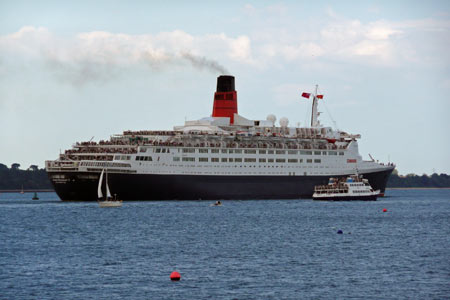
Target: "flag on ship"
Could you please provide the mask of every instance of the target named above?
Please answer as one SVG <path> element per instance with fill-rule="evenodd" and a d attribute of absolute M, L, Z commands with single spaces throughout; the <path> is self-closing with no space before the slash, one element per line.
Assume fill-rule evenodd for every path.
<path fill-rule="evenodd" d="M 310 98 L 311 93 L 309 93 L 303 92 L 301 96 L 306 98 Z M 316 95 L 316 98 L 321 99 L 323 99 L 323 95 Z"/>

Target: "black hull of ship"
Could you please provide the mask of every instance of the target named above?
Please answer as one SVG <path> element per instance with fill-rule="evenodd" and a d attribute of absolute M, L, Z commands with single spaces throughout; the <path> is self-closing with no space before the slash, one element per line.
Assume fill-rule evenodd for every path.
<path fill-rule="evenodd" d="M 196 175 L 166 175 L 144 174 L 128 174 L 108 173 L 108 182 L 112 194 L 125 201 L 154 200 L 236 200 L 259 199 L 289 199 L 312 198 L 315 185 L 324 185 L 328 183 L 329 177 L 337 176 L 218 176 Z M 97 201 L 97 191 L 98 179 L 92 178 L 93 173 L 71 172 L 50 172 L 49 176 L 60 199 L 64 201 Z M 363 174 L 375 190 L 379 190 L 384 193 L 387 181 L 392 169 Z M 53 181 L 51 175 L 63 175 L 65 180 Z"/>

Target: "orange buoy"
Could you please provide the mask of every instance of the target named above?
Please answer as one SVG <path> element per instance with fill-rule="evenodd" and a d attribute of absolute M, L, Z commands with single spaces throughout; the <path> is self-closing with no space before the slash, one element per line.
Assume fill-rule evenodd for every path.
<path fill-rule="evenodd" d="M 170 279 L 173 281 L 179 281 L 181 278 L 180 273 L 176 271 L 173 271 L 170 275 Z"/>
<path fill-rule="evenodd" d="M 385 208 L 384 207 L 383 212 L 387 212 L 387 209 Z"/>

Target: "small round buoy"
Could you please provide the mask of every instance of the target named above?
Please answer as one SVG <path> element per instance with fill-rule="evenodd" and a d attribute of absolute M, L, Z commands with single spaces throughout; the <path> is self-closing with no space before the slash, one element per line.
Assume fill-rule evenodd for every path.
<path fill-rule="evenodd" d="M 384 207 L 383 212 L 387 212 L 387 209 L 385 208 Z"/>
<path fill-rule="evenodd" d="M 176 271 L 173 271 L 170 275 L 170 279 L 173 281 L 179 281 L 181 278 L 180 273 Z"/>
<path fill-rule="evenodd" d="M 338 229 L 337 234 L 343 234 L 343 231 L 341 230 L 339 230 Z"/>

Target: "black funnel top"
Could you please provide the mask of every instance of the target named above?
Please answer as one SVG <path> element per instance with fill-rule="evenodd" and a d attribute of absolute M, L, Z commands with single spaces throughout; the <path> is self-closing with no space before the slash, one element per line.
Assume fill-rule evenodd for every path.
<path fill-rule="evenodd" d="M 216 92 L 228 92 L 235 91 L 235 77 L 233 76 L 225 75 L 221 75 L 223 76 L 219 76 L 217 80 L 217 87 Z"/>

